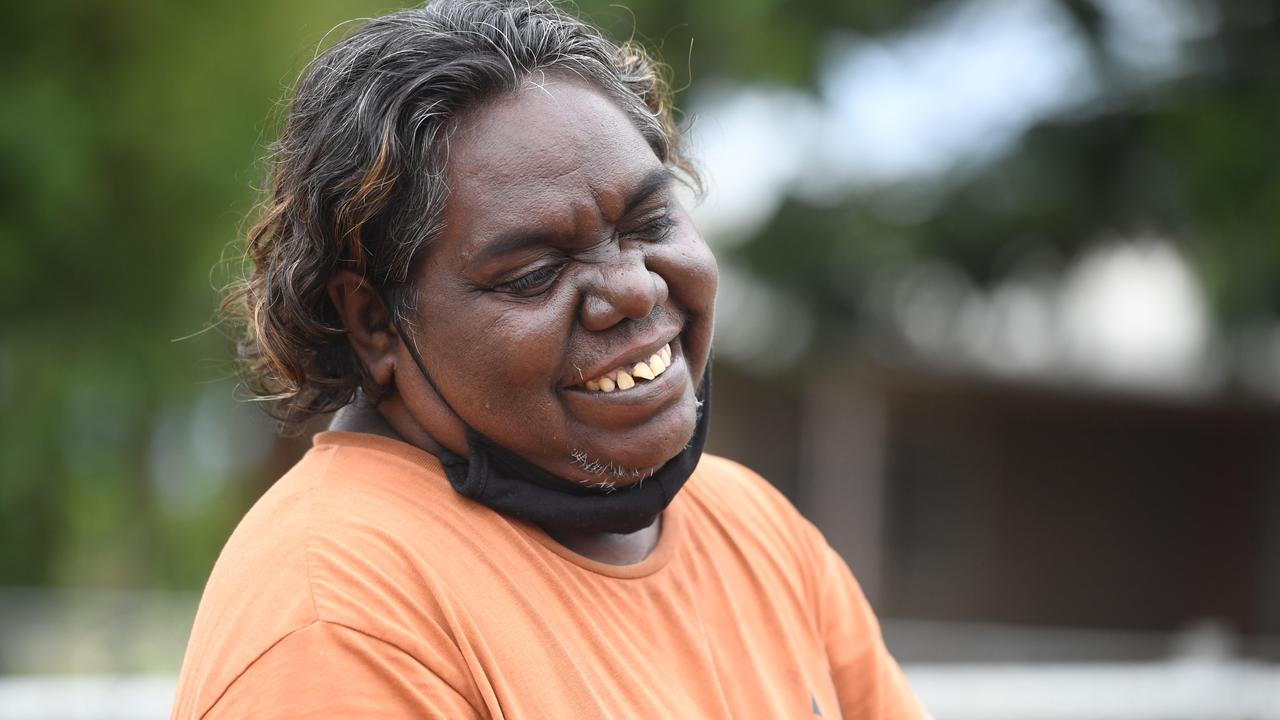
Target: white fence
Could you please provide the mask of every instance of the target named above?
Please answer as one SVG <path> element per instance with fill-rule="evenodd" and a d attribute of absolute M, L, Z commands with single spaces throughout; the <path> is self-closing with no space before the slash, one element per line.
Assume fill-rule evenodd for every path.
<path fill-rule="evenodd" d="M 938 720 L 1280 720 L 1280 665 L 1259 663 L 1187 660 L 1157 663 L 989 664 L 958 663 L 906 665 L 906 672 L 925 705 Z M 171 676 L 21 676 L 0 678 L 0 720 L 142 720 L 167 718 L 176 680 Z"/>
<path fill-rule="evenodd" d="M 1280 720 L 1280 637 L 1239 637 L 1215 622 L 1198 623 L 1178 633 L 889 620 L 883 624 L 890 649 L 901 659 L 914 688 L 938 720 Z M 0 720 L 148 719 L 168 717 L 178 668 L 197 599 L 193 594 L 114 591 L 73 592 L 0 588 L 0 667 L 14 675 L 0 675 Z"/>

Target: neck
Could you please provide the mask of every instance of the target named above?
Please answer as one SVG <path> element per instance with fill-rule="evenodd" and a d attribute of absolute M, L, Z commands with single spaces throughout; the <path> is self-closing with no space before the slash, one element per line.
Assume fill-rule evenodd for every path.
<path fill-rule="evenodd" d="M 594 533 L 543 528 L 554 540 L 577 554 L 596 561 L 612 565 L 628 565 L 637 563 L 645 559 L 656 546 L 661 534 L 661 515 L 649 526 L 631 533 Z"/>
<path fill-rule="evenodd" d="M 558 529 L 543 528 L 555 541 L 578 554 L 596 561 L 613 565 L 627 565 L 640 562 L 656 547 L 661 531 L 661 516 L 648 526 L 632 533 L 597 533 Z M 355 400 L 335 413 L 329 425 L 330 431 L 351 432 L 379 435 L 410 443 L 439 457 L 440 445 L 428 437 L 409 439 L 399 434 L 379 409 L 373 406 L 360 394 Z"/>
<path fill-rule="evenodd" d="M 407 441 L 401 434 L 397 432 L 378 409 L 372 406 L 362 394 L 358 394 L 353 401 L 335 412 L 328 427 L 330 431 L 363 433 L 383 436 L 402 441 Z M 423 448 L 435 455 L 439 454 L 431 448 Z"/>

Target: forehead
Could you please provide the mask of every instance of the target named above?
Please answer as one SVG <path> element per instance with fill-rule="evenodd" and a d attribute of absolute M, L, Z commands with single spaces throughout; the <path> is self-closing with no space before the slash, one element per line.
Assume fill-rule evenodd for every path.
<path fill-rule="evenodd" d="M 462 122 L 450 143 L 446 172 L 450 189 L 447 223 L 475 241 L 520 224 L 582 222 L 594 213 L 606 217 L 620 212 L 629 194 L 650 173 L 663 165 L 623 111 L 601 92 L 576 80 L 534 78 L 515 94 L 486 103 Z"/>

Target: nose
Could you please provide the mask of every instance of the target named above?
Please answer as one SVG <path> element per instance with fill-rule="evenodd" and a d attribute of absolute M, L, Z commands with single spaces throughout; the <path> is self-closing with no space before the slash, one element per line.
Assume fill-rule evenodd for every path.
<path fill-rule="evenodd" d="M 647 267 L 643 253 L 636 251 L 623 251 L 615 261 L 598 266 L 596 276 L 586 290 L 582 306 L 582 325 L 591 332 L 605 330 L 627 319 L 640 319 L 648 316 L 656 306 L 665 303 L 668 297 L 668 288 L 664 279 Z"/>

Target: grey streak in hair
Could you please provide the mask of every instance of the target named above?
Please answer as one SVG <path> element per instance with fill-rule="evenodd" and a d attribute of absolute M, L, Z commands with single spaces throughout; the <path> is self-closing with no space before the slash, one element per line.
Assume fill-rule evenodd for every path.
<path fill-rule="evenodd" d="M 430 288 L 413 288 L 413 267 L 441 231 L 449 191 L 444 174 L 450 132 L 472 112 L 482 112 L 485 103 L 553 73 L 570 74 L 599 89 L 626 113 L 661 161 L 681 172 L 696 188 L 699 180 L 682 154 L 665 84 L 643 49 L 629 44 L 615 45 L 595 29 L 544 0 L 438 0 L 427 5 L 373 19 L 313 59 L 296 88 L 284 128 L 272 154 L 273 179 L 264 217 L 248 234 L 248 256 L 254 266 L 251 276 L 224 300 L 224 309 L 242 315 L 249 326 L 241 347 L 256 394 L 277 400 L 278 416 L 290 426 L 348 403 L 359 386 L 375 399 L 386 389 L 374 386 L 348 344 L 327 294 L 327 280 L 340 270 L 357 271 L 376 285 L 400 320 L 412 322 L 415 301 L 430 302 Z"/>

